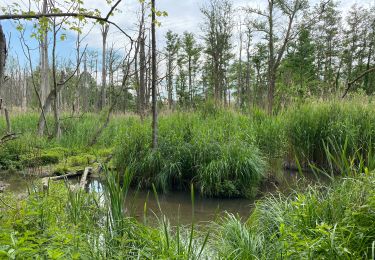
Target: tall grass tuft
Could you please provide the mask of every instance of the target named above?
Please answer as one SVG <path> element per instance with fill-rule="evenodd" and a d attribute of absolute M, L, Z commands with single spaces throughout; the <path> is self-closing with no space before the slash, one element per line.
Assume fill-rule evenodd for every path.
<path fill-rule="evenodd" d="M 143 123 L 139 122 L 126 130 L 119 145 L 116 150 L 116 167 L 121 170 L 127 168 L 133 173 L 135 182 L 148 186 L 154 183 L 159 190 L 165 191 L 177 189 L 188 189 L 192 181 L 203 195 L 225 197 L 254 196 L 261 180 L 266 174 L 266 161 L 261 152 L 256 146 L 251 121 L 248 117 L 231 112 L 218 112 L 213 115 L 202 115 L 198 113 L 177 113 L 160 119 L 159 140 L 159 146 L 157 150 L 153 150 L 151 146 L 151 132 L 148 120 Z"/>
<path fill-rule="evenodd" d="M 358 259 L 370 259 L 373 255 L 373 244 L 375 240 L 375 173 L 368 168 L 361 158 L 370 158 L 372 165 L 374 158 L 369 155 L 362 155 L 347 153 L 343 150 L 339 161 L 327 150 L 327 160 L 330 165 L 335 165 L 336 169 L 343 171 L 344 178 L 332 178 L 333 182 L 324 185 L 320 184 L 310 186 L 302 191 L 295 191 L 290 195 L 277 194 L 268 196 L 257 203 L 252 214 L 245 224 L 236 217 L 230 214 L 214 224 L 216 232 L 213 248 L 214 247 L 218 256 L 227 259 Z M 348 156 L 344 159 L 344 153 Z"/>
<path fill-rule="evenodd" d="M 299 106 L 301 107 L 291 109 L 284 115 L 285 119 L 286 133 L 292 159 L 296 155 L 300 161 L 306 166 L 309 162 L 317 164 L 320 166 L 327 166 L 327 160 L 325 152 L 326 145 L 332 142 L 342 147 L 345 145 L 347 152 L 351 154 L 355 153 L 358 146 L 365 150 L 374 149 L 368 145 L 375 139 L 375 115 L 373 107 L 367 104 L 362 104 L 350 102 L 312 103 Z"/>

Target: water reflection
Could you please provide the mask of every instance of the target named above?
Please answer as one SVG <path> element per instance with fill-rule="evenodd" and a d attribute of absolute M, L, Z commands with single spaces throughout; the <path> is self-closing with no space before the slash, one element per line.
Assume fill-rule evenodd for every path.
<path fill-rule="evenodd" d="M 124 206 L 129 215 L 136 217 L 141 221 L 145 220 L 145 213 L 144 209 L 146 204 L 146 218 L 150 223 L 155 221 L 155 216 L 166 215 L 172 224 L 187 224 L 191 223 L 192 217 L 192 205 L 190 192 L 172 192 L 165 194 L 158 194 L 160 204 L 162 212 L 161 214 L 153 191 L 137 190 L 131 189 L 128 194 L 127 202 Z M 243 199 L 226 199 L 204 198 L 196 195 L 195 199 L 194 214 L 194 218 L 196 222 L 204 222 L 213 220 L 221 215 L 225 212 L 236 214 L 245 219 L 249 216 L 254 205 L 254 201 Z M 277 188 L 283 190 L 287 190 L 300 185 L 305 185 L 314 181 L 315 177 L 311 176 L 301 175 L 294 172 L 282 172 L 282 181 L 278 180 L 273 181 L 269 179 L 261 188 L 261 194 L 258 198 L 267 193 L 274 192 Z M 29 188 L 40 181 L 37 177 L 26 177 L 30 175 L 13 173 L 0 172 L 0 182 L 8 184 L 7 190 L 16 194 L 25 194 Z M 104 186 L 102 181 L 98 178 L 90 178 L 87 187 L 87 191 L 96 193 L 103 195 Z M 79 179 L 71 179 L 68 181 L 72 184 L 79 184 Z M 100 203 L 105 203 L 104 196 L 100 196 Z"/>
<path fill-rule="evenodd" d="M 146 217 L 148 221 L 155 221 L 155 216 L 166 215 L 173 225 L 178 222 L 182 224 L 189 224 L 192 220 L 192 207 L 191 194 L 188 192 L 173 192 L 157 195 L 159 200 L 162 213 L 160 211 L 154 192 L 150 190 L 139 190 L 131 189 L 128 194 L 126 207 L 129 214 L 137 218 L 142 221 L 144 220 L 144 209 L 146 203 Z M 240 217 L 247 218 L 251 211 L 254 202 L 246 199 L 224 199 L 204 198 L 196 195 L 194 203 L 194 219 L 198 222 L 203 222 L 210 221 L 221 215 L 226 211 L 234 214 L 238 214 Z M 88 189 L 92 192 L 102 193 L 104 188 L 102 182 L 98 179 L 91 179 L 88 185 Z"/>

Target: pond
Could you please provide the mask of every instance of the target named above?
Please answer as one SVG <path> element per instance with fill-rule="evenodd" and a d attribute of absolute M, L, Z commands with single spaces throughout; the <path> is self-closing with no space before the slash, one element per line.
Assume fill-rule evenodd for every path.
<path fill-rule="evenodd" d="M 202 223 L 213 220 L 226 212 L 236 214 L 244 220 L 249 216 L 254 205 L 255 200 L 241 199 L 229 199 L 207 198 L 196 195 L 194 203 L 194 216 L 195 222 L 200 222 Z M 175 191 L 164 194 L 158 194 L 158 198 L 162 212 L 170 220 L 172 224 L 190 224 L 192 220 L 192 205 L 190 192 L 177 192 Z M 161 215 L 155 195 L 153 191 L 131 189 L 127 198 L 126 208 L 130 215 L 141 221 L 144 221 L 144 206 L 147 205 L 146 218 L 152 222 L 156 220 L 155 216 Z M 35 183 L 40 182 L 40 179 L 17 173 L 0 172 L 0 183 L 7 184 L 6 191 L 19 195 L 26 194 L 28 189 Z M 88 183 L 87 190 L 92 192 L 103 193 L 103 182 L 98 178 L 90 178 Z M 290 172 L 286 172 L 283 174 L 286 179 L 285 183 L 297 183 L 300 179 L 296 173 Z M 275 185 L 269 182 L 261 187 L 261 194 L 269 193 L 275 190 Z M 72 183 L 77 183 L 78 179 L 72 179 L 68 180 Z"/>

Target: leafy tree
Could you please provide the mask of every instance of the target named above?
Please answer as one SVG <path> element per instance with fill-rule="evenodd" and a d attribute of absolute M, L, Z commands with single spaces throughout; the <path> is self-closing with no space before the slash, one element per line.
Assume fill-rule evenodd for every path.
<path fill-rule="evenodd" d="M 208 87 L 212 89 L 215 101 L 220 103 L 224 100 L 224 105 L 227 101 L 226 97 L 227 93 L 226 79 L 229 63 L 233 55 L 231 54 L 232 46 L 231 39 L 233 31 L 233 10 L 231 2 L 227 0 L 210 0 L 210 3 L 201 10 L 204 17 L 204 21 L 203 30 L 204 34 L 206 59 L 207 59 L 206 67 L 209 79 L 206 82 L 208 83 Z"/>

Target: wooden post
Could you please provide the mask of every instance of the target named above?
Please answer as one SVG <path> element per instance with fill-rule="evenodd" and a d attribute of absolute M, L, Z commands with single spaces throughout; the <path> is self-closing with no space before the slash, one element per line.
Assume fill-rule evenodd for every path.
<path fill-rule="evenodd" d="M 8 109 L 6 108 L 4 108 L 5 120 L 6 118 L 7 133 L 10 134 L 12 132 L 10 119 Z"/>
<path fill-rule="evenodd" d="M 43 192 L 44 190 L 45 192 L 48 191 L 49 187 L 49 183 L 50 179 L 49 177 L 46 177 L 42 179 Z"/>

